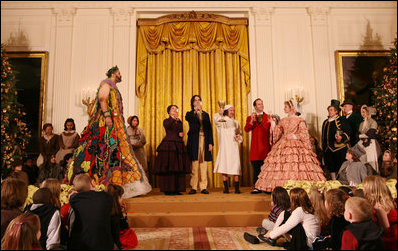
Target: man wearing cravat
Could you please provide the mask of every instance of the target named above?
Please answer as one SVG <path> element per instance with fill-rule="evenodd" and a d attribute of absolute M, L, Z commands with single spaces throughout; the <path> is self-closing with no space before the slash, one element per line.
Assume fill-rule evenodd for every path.
<path fill-rule="evenodd" d="M 358 136 L 358 132 L 360 124 L 363 120 L 363 119 L 360 114 L 353 112 L 354 102 L 350 99 L 346 99 L 341 106 L 343 107 L 344 114 L 343 118 L 345 118 L 348 122 L 350 126 L 351 130 L 350 141 L 350 146 L 353 147 L 358 141 L 359 140 Z"/>

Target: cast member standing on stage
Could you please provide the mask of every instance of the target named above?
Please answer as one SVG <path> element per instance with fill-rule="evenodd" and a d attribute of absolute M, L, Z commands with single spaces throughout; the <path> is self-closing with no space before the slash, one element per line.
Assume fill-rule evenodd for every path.
<path fill-rule="evenodd" d="M 377 122 L 370 116 L 376 115 L 376 111 L 374 107 L 369 107 L 366 105 L 361 106 L 361 114 L 364 119 L 364 121 L 360 124 L 359 129 L 359 140 L 357 144 L 366 154 L 360 157 L 360 160 L 364 163 L 369 163 L 373 168 L 375 173 L 379 174 L 378 158 L 381 154 L 381 149 L 379 144 L 376 139 L 376 134 L 378 126 Z"/>
<path fill-rule="evenodd" d="M 208 113 L 202 110 L 202 101 L 200 95 L 194 95 L 191 99 L 191 108 L 192 110 L 186 113 L 185 120 L 189 123 L 189 127 L 187 144 L 187 148 L 192 164 L 192 174 L 190 183 L 191 187 L 189 194 L 195 194 L 199 183 L 199 188 L 202 194 L 209 194 L 207 187 L 208 183 L 207 174 L 207 162 L 212 160 L 212 151 L 214 143 L 210 117 Z"/>
<path fill-rule="evenodd" d="M 71 153 L 73 153 L 74 149 L 78 147 L 80 137 L 78 133 L 76 131 L 75 123 L 73 119 L 69 118 L 65 121 L 64 126 L 64 130 L 59 137 L 59 142 L 60 150 L 57 152 L 56 157 L 56 163 L 60 164 L 66 154 Z"/>
<path fill-rule="evenodd" d="M 154 174 L 159 176 L 159 183 L 160 191 L 165 193 L 167 195 L 181 195 L 181 192 L 185 192 L 186 188 L 185 175 L 191 173 L 191 163 L 183 139 L 183 127 L 182 122 L 178 117 L 178 107 L 175 105 L 169 105 L 167 110 L 169 117 L 162 122 L 166 132 L 166 135 L 156 150 L 158 153 L 154 170 Z"/>
<path fill-rule="evenodd" d="M 347 120 L 339 116 L 340 108 L 340 102 L 337 100 L 331 100 L 331 105 L 327 107 L 328 113 L 328 118 L 323 122 L 322 129 L 322 149 L 324 153 L 324 159 L 326 167 L 329 171 L 333 180 L 336 180 L 336 174 L 345 160 L 346 153 L 350 139 L 351 130 Z"/>
<path fill-rule="evenodd" d="M 300 181 L 304 180 L 309 181 L 325 181 L 325 178 L 316 155 L 312 150 L 308 129 L 304 120 L 296 115 L 297 109 L 292 100 L 284 102 L 284 111 L 289 115 L 278 123 L 276 118 L 272 117 L 271 121 L 272 141 L 273 145 L 271 150 L 268 154 L 261 169 L 261 172 L 256 183 L 256 188 L 266 192 L 272 192 L 276 186 L 283 186 L 289 180 L 293 180 Z"/>
<path fill-rule="evenodd" d="M 224 193 L 229 193 L 228 184 L 228 175 L 233 175 L 234 179 L 235 193 L 240 193 L 239 186 L 239 178 L 241 174 L 241 169 L 239 149 L 239 143 L 242 143 L 243 139 L 242 136 L 242 132 L 237 121 L 234 119 L 235 111 L 234 107 L 231 105 L 227 105 L 223 108 L 220 108 L 220 111 L 214 115 L 214 121 L 217 128 L 219 147 L 217 158 L 214 169 L 214 173 L 221 173 L 223 177 L 224 189 Z"/>
<path fill-rule="evenodd" d="M 48 159 L 53 155 L 55 156 L 59 149 L 59 141 L 58 139 L 59 135 L 53 133 L 53 125 L 50 123 L 45 123 L 43 126 L 43 135 L 39 140 L 39 148 L 40 154 L 37 160 L 37 166 L 40 166 Z"/>
<path fill-rule="evenodd" d="M 348 120 L 350 127 L 351 131 L 350 138 L 350 146 L 353 147 L 358 141 L 358 132 L 360 124 L 363 120 L 361 116 L 357 113 L 353 112 L 354 102 L 350 99 L 346 99 L 341 106 L 343 107 L 344 115 L 343 117 Z"/>
<path fill-rule="evenodd" d="M 122 98 L 117 86 L 122 80 L 121 72 L 116 65 L 107 71 L 107 79 L 102 80 L 93 104 L 88 110 L 89 116 L 88 124 L 82 133 L 78 148 L 74 152 L 74 158 L 69 169 L 68 176 L 68 181 L 73 181 L 74 176 L 83 173 L 88 173 L 93 180 L 98 184 L 106 184 L 111 183 L 122 186 L 125 192 L 122 198 L 128 198 L 148 193 L 152 189 L 140 164 L 137 159 L 129 142 L 123 114 L 123 105 Z"/>
<path fill-rule="evenodd" d="M 259 175 L 261 171 L 261 166 L 263 165 L 266 158 L 271 148 L 270 141 L 270 116 L 264 112 L 264 108 L 263 101 L 259 98 L 253 102 L 253 106 L 255 111 L 252 115 L 247 117 L 246 121 L 245 130 L 248 134 L 251 130 L 251 145 L 249 159 L 252 165 L 253 171 L 253 187 L 256 183 Z M 255 188 L 250 192 L 253 194 L 261 193 L 261 191 Z"/>
<path fill-rule="evenodd" d="M 138 127 L 139 123 L 139 120 L 137 116 L 130 116 L 127 121 L 129 125 L 127 129 L 127 133 L 129 137 L 130 143 L 132 144 L 133 150 L 138 160 L 142 166 L 146 174 L 147 175 L 148 175 L 148 171 L 147 156 L 144 147 L 146 143 L 146 139 L 144 133 L 142 129 Z"/>

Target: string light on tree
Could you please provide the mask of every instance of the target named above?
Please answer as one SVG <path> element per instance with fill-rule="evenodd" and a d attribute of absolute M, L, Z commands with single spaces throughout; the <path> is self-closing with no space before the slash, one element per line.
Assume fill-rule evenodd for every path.
<path fill-rule="evenodd" d="M 397 153 L 397 40 L 395 37 L 394 46 L 391 50 L 391 55 L 389 59 L 389 62 L 386 67 L 383 68 L 383 79 L 376 84 L 375 88 L 373 88 L 374 96 L 374 105 L 378 112 L 377 115 L 377 120 L 379 125 L 378 132 L 379 139 L 382 146 L 384 150 L 389 149 L 395 154 Z"/>
<path fill-rule="evenodd" d="M 12 162 L 22 159 L 26 154 L 24 150 L 29 142 L 31 134 L 25 122 L 23 122 L 23 118 L 26 114 L 21 110 L 23 106 L 17 102 L 17 93 L 15 85 L 15 77 L 7 56 L 5 54 L 4 46 L 2 43 L 1 48 L 2 69 L 1 67 L 1 152 L 3 153 L 2 158 L 2 177 L 9 172 Z"/>

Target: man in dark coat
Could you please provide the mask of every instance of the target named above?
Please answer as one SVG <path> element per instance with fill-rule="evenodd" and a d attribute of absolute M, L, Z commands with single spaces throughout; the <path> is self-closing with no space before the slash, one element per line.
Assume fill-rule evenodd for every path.
<path fill-rule="evenodd" d="M 324 159 L 326 167 L 330 172 L 333 180 L 336 180 L 336 174 L 339 170 L 342 164 L 345 160 L 346 151 L 347 151 L 351 133 L 350 127 L 346 119 L 339 116 L 340 108 L 340 102 L 337 100 L 332 100 L 331 105 L 327 108 L 329 113 L 328 118 L 323 122 L 322 129 L 322 147 L 324 154 Z"/>
<path fill-rule="evenodd" d="M 360 124 L 363 120 L 362 116 L 360 114 L 353 112 L 354 102 L 350 99 L 346 99 L 341 106 L 343 107 L 344 114 L 343 118 L 345 118 L 348 122 L 350 126 L 351 131 L 350 140 L 350 146 L 352 147 L 357 143 L 359 139 L 358 136 L 358 132 Z"/>
<path fill-rule="evenodd" d="M 189 194 L 195 194 L 199 184 L 200 191 L 204 194 L 208 194 L 207 187 L 208 183 L 207 178 L 207 161 L 212 161 L 212 151 L 214 143 L 213 142 L 213 136 L 210 118 L 209 114 L 202 110 L 202 101 L 200 95 L 194 95 L 191 99 L 191 111 L 187 112 L 185 118 L 189 125 L 187 148 L 192 164 L 192 174 L 190 184 L 192 189 L 190 190 Z"/>

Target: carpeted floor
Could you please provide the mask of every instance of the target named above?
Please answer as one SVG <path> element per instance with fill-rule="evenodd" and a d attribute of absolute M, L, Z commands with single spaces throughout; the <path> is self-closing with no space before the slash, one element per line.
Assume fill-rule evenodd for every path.
<path fill-rule="evenodd" d="M 137 235 L 138 241 L 138 245 L 134 250 L 273 250 L 284 249 L 279 246 L 271 246 L 261 241 L 260 244 L 251 244 L 245 241 L 243 237 L 244 232 L 256 235 L 256 227 L 177 227 L 175 228 L 133 228 Z"/>

